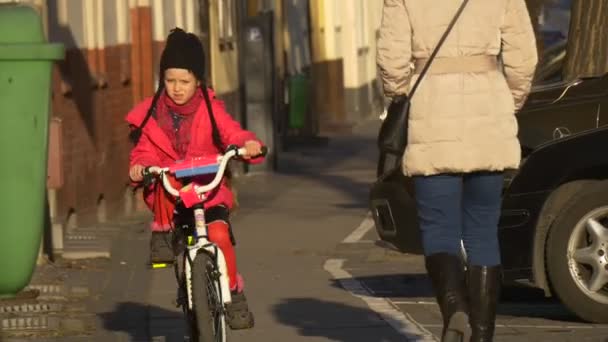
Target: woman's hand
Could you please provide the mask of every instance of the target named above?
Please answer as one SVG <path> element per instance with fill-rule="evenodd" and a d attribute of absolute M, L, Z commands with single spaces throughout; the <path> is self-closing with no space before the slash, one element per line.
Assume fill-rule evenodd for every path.
<path fill-rule="evenodd" d="M 130 179 L 134 182 L 139 182 L 143 181 L 143 172 L 145 168 L 145 167 L 139 164 L 137 164 L 132 166 L 129 172 Z"/>
<path fill-rule="evenodd" d="M 258 156 L 262 153 L 261 148 L 262 150 L 262 146 L 258 141 L 252 140 L 248 140 L 250 141 L 246 141 L 243 147 L 247 150 L 247 154 L 243 156 L 242 155 L 243 159 L 250 159 L 253 157 Z"/>

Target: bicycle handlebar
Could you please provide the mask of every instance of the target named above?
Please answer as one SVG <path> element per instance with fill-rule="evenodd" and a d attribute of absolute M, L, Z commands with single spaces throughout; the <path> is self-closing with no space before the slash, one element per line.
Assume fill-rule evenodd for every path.
<path fill-rule="evenodd" d="M 223 155 L 217 157 L 220 164 L 215 176 L 213 180 L 209 184 L 201 186 L 195 186 L 195 191 L 199 196 L 216 188 L 220 183 L 225 173 L 228 162 L 234 157 L 248 154 L 245 148 L 235 148 L 228 148 L 227 152 Z M 144 177 L 146 173 L 150 174 L 159 175 L 162 181 L 164 188 L 172 195 L 176 197 L 180 197 L 180 191 L 174 188 L 166 175 L 166 173 L 170 172 L 170 168 L 166 167 L 162 168 L 157 166 L 147 166 L 144 171 Z M 260 155 L 254 157 L 261 157 L 266 156 L 268 149 L 266 146 L 262 146 L 261 153 Z"/>

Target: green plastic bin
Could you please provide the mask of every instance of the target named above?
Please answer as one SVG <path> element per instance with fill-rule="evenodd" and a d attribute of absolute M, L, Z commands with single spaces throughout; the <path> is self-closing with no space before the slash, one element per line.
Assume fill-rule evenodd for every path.
<path fill-rule="evenodd" d="M 64 49 L 61 44 L 46 44 L 41 18 L 36 10 L 26 5 L 12 4 L 0 4 L 0 156 L 1 160 L 0 177 L 0 297 L 12 297 L 29 284 L 35 267 L 45 222 L 47 155 L 51 74 L 53 61 L 63 59 Z"/>
<path fill-rule="evenodd" d="M 289 81 L 290 95 L 289 104 L 290 102 L 288 121 L 289 128 L 303 129 L 305 125 L 306 117 L 308 111 L 309 97 L 309 82 L 307 76 L 302 74 L 298 74 L 291 77 Z"/>

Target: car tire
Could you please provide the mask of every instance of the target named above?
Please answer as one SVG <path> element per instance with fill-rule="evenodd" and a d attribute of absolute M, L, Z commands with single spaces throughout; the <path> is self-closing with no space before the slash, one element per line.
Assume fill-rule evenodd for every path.
<path fill-rule="evenodd" d="M 589 290 L 589 278 L 594 272 L 591 266 L 575 261 L 573 251 L 578 251 L 590 245 L 590 241 L 601 240 L 599 239 L 589 240 L 587 225 L 588 219 L 599 215 L 597 219 L 605 218 L 604 227 L 608 224 L 608 183 L 603 182 L 586 186 L 570 200 L 565 205 L 556 218 L 550 229 L 546 247 L 546 262 L 549 281 L 554 292 L 566 307 L 583 320 L 595 323 L 608 323 L 608 284 L 597 292 Z M 602 272 L 608 272 L 607 263 L 601 264 L 602 257 L 598 251 L 596 268 L 599 271 L 598 265 L 602 265 Z M 603 251 L 608 252 L 608 242 L 604 240 L 604 246 L 598 245 Z M 595 252 L 586 254 L 595 257 Z M 582 236 L 575 240 L 575 236 Z M 604 262 L 608 259 L 604 258 Z"/>

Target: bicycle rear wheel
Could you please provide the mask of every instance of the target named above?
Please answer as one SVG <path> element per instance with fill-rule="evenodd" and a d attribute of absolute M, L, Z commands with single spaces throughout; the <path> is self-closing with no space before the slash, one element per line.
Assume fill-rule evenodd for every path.
<path fill-rule="evenodd" d="M 194 260 L 192 266 L 192 294 L 194 323 L 192 334 L 194 341 L 201 342 L 222 342 L 226 340 L 225 312 L 221 296 L 219 280 L 220 275 L 211 256 L 205 253 L 200 253 Z"/>

